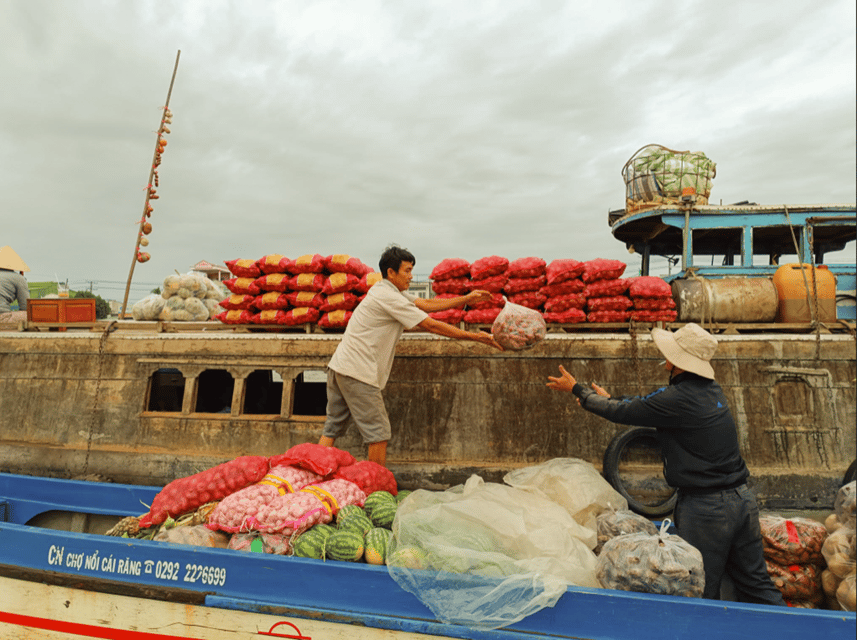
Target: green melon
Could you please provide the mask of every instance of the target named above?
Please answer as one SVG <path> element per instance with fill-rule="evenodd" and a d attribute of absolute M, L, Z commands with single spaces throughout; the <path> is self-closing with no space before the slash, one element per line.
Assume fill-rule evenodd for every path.
<path fill-rule="evenodd" d="M 357 531 L 345 529 L 334 531 L 327 540 L 325 547 L 326 555 L 329 559 L 343 561 L 358 561 L 363 557 L 364 551 L 364 536 Z"/>
<path fill-rule="evenodd" d="M 344 519 L 353 515 L 366 515 L 363 509 L 359 506 L 355 504 L 348 504 L 339 509 L 337 513 L 335 518 L 337 523 L 342 519 Z"/>
<path fill-rule="evenodd" d="M 325 546 L 328 536 L 324 531 L 314 527 L 297 536 L 292 545 L 292 549 L 295 556 L 308 558 L 321 559 L 325 558 Z"/>
<path fill-rule="evenodd" d="M 365 547 L 364 556 L 367 563 L 375 565 L 382 565 L 386 563 L 387 549 L 392 537 L 392 532 L 386 528 L 374 527 L 365 535 Z"/>
<path fill-rule="evenodd" d="M 410 569 L 427 569 L 429 565 L 428 555 L 422 548 L 413 546 L 408 546 L 397 549 L 388 557 L 387 564 Z"/>
<path fill-rule="evenodd" d="M 363 508 L 375 527 L 380 527 L 391 528 L 395 515 L 398 504 L 394 496 L 388 492 L 384 491 L 376 491 L 367 498 Z"/>
<path fill-rule="evenodd" d="M 400 490 L 395 497 L 398 503 L 401 503 L 406 497 L 412 493 L 412 491 L 408 490 Z"/>
<path fill-rule="evenodd" d="M 337 526 L 337 530 L 352 530 L 357 532 L 361 535 L 365 535 L 373 526 L 372 522 L 365 514 L 361 513 L 362 514 L 352 514 L 338 521 Z"/>

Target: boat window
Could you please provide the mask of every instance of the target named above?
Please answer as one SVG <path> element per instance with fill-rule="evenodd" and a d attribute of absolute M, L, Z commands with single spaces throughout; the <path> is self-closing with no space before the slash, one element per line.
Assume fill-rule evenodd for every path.
<path fill-rule="evenodd" d="M 778 226 L 754 227 L 753 232 L 752 250 L 754 257 L 754 264 L 764 263 L 769 265 L 773 265 L 797 262 L 797 251 L 795 247 L 796 241 L 799 247 L 802 241 L 802 227 L 796 227 L 790 228 L 787 224 Z M 761 259 L 757 262 L 755 257 L 760 255 Z M 780 259 L 784 256 L 791 256 L 785 260 Z"/>
<path fill-rule="evenodd" d="M 742 264 L 742 246 L 743 228 L 706 228 L 704 229 L 693 229 L 692 237 L 693 266 L 709 266 L 708 256 L 710 256 L 710 265 L 714 266 Z"/>
<path fill-rule="evenodd" d="M 282 377 L 274 370 L 255 370 L 247 376 L 245 382 L 244 403 L 242 411 L 246 414 L 268 414 L 279 415 L 281 411 L 283 384 Z"/>
<path fill-rule="evenodd" d="M 147 406 L 147 411 L 160 412 L 181 412 L 185 386 L 185 378 L 179 370 L 171 368 L 161 368 L 154 372 L 151 377 L 149 387 L 149 396 Z"/>
<path fill-rule="evenodd" d="M 198 376 L 197 397 L 195 412 L 202 413 L 230 413 L 234 386 L 234 379 L 228 371 L 222 370 L 205 370 Z"/>
<path fill-rule="evenodd" d="M 292 415 L 315 416 L 324 416 L 326 412 L 326 385 L 327 375 L 324 370 L 306 370 L 296 376 L 294 380 L 293 391 L 293 400 Z"/>

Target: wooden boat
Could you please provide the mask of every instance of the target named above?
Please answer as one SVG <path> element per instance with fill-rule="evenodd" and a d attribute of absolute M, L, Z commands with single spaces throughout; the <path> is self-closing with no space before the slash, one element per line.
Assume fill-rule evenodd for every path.
<path fill-rule="evenodd" d="M 762 606 L 596 589 L 570 587 L 553 608 L 545 608 L 515 624 L 495 630 L 477 630 L 438 621 L 418 599 L 398 586 L 383 567 L 179 545 L 99 535 L 106 523 L 141 512 L 141 502 L 149 503 L 160 488 L 0 474 L 0 636 L 7 638 L 62 638 L 75 637 L 160 639 L 165 638 L 353 638 L 370 640 L 384 638 L 466 638 L 487 640 L 549 638 L 651 640 L 692 635 L 700 640 L 774 636 L 781 640 L 811 637 L 847 638 L 855 634 L 855 613 Z"/>

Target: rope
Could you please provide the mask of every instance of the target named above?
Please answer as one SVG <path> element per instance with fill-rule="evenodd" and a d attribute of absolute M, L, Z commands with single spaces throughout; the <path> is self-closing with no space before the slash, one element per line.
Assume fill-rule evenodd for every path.
<path fill-rule="evenodd" d="M 100 388 L 102 380 L 103 360 L 104 351 L 107 339 L 110 333 L 115 327 L 117 321 L 111 321 L 105 327 L 99 339 L 97 372 L 93 403 L 89 425 L 88 432 L 86 454 L 82 473 L 83 477 L 87 475 L 88 467 L 91 451 L 93 432 L 97 415 Z"/>

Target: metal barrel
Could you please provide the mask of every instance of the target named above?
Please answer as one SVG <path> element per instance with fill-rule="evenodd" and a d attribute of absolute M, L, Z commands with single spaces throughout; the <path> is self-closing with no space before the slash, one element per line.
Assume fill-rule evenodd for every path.
<path fill-rule="evenodd" d="M 779 302 L 777 289 L 770 277 L 734 278 L 710 279 L 695 278 L 674 280 L 671 285 L 679 322 L 770 323 L 776 320 Z"/>

